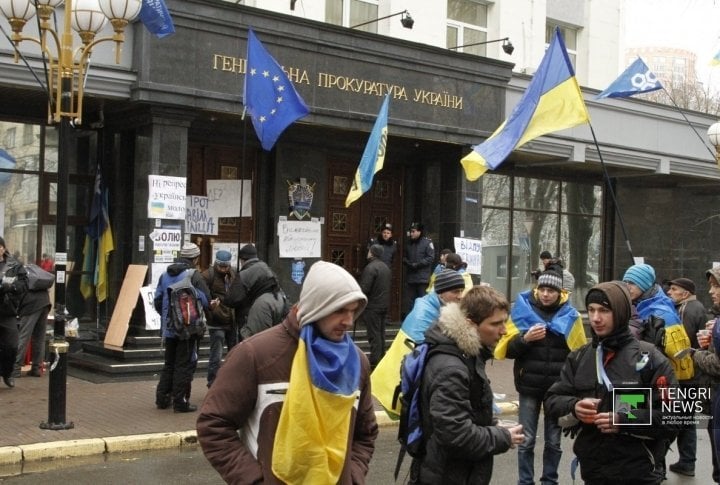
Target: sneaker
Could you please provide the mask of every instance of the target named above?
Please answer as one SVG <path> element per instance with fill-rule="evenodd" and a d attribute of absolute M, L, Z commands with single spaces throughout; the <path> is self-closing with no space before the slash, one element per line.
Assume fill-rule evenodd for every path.
<path fill-rule="evenodd" d="M 173 407 L 175 413 L 184 413 L 193 412 L 197 411 L 197 407 L 198 406 L 187 403 L 183 403 L 185 404 L 178 405 L 174 405 L 174 409 Z"/>
<path fill-rule="evenodd" d="M 679 462 L 669 465 L 669 470 L 677 474 L 691 477 L 695 476 L 694 466 L 689 465 L 685 465 Z"/>

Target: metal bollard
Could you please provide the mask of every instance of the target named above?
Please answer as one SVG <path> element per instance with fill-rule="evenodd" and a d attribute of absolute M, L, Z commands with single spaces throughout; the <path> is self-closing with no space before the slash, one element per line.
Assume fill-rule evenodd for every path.
<path fill-rule="evenodd" d="M 61 430 L 70 429 L 74 427 L 74 422 L 66 423 L 66 398 L 67 376 L 67 366 L 69 343 L 62 338 L 48 343 L 48 347 L 52 360 L 49 370 L 49 389 L 48 412 L 48 418 L 47 422 L 42 422 L 39 427 L 42 429 Z"/>

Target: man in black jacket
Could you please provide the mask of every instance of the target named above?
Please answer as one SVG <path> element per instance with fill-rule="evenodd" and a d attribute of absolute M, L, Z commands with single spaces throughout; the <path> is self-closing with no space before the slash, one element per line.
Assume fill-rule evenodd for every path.
<path fill-rule="evenodd" d="M 418 222 L 414 222 L 410 225 L 409 232 L 409 239 L 405 246 L 405 251 L 403 257 L 403 263 L 406 269 L 404 296 L 404 315 L 406 315 L 412 310 L 415 299 L 425 295 L 432 268 L 432 264 L 435 257 L 435 250 L 432 241 L 424 236 L 424 225 Z"/>
<path fill-rule="evenodd" d="M 44 357 L 45 338 L 47 327 L 47 318 L 51 306 L 48 289 L 43 290 L 27 290 L 19 301 L 18 312 L 18 318 L 19 337 L 18 352 L 14 368 L 13 377 L 20 377 L 22 364 L 27 351 L 28 344 L 31 344 L 31 369 L 27 375 L 37 377 L 42 377 L 42 368 Z"/>
<path fill-rule="evenodd" d="M 664 440 L 671 439 L 676 435 L 677 426 L 665 421 L 666 414 L 661 404 L 665 391 L 678 386 L 672 367 L 664 355 L 652 344 L 636 340 L 630 332 L 631 304 L 630 295 L 625 284 L 619 280 L 599 284 L 591 288 L 585 298 L 594 341 L 569 354 L 558 381 L 552 385 L 545 396 L 544 407 L 551 418 L 560 420 L 562 427 L 569 428 L 576 437 L 573 449 L 579 461 L 582 479 L 588 485 L 613 484 L 660 484 L 663 478 L 655 467 L 655 456 L 664 449 Z M 650 394 L 635 401 L 636 407 L 623 411 L 621 396 L 625 387 L 633 396 L 640 389 L 650 389 Z"/>
<path fill-rule="evenodd" d="M 17 354 L 17 349 L 19 340 L 17 314 L 14 298 L 19 289 L 17 282 L 5 277 L 6 271 L 19 262 L 14 260 L 8 251 L 4 239 L 0 236 L 0 277 L 2 281 L 0 288 L 0 376 L 5 384 L 12 389 L 15 385 L 15 380 L 12 375 Z"/>
<path fill-rule="evenodd" d="M 492 410 L 493 394 L 485 370 L 485 362 L 492 357 L 494 348 L 506 331 L 505 325 L 510 305 L 502 294 L 490 287 L 474 286 L 462 299 L 460 303 L 450 303 L 442 308 L 439 319 L 425 332 L 425 342 L 445 348 L 435 352 L 427 359 L 421 385 L 420 405 L 426 452 L 422 458 L 414 458 L 411 466 L 410 484 L 427 484 L 484 485 L 491 483 L 493 457 L 524 441 L 522 426 L 518 425 L 508 428 L 498 426 Z"/>
<path fill-rule="evenodd" d="M 388 311 L 391 282 L 391 272 L 389 267 L 383 262 L 382 257 L 384 250 L 383 246 L 373 243 L 368 252 L 367 257 L 369 261 L 363 270 L 359 283 L 362 290 L 368 299 L 368 303 L 365 310 L 358 319 L 361 323 L 365 325 L 370 346 L 370 354 L 369 361 L 373 369 L 385 354 L 385 317 Z"/>

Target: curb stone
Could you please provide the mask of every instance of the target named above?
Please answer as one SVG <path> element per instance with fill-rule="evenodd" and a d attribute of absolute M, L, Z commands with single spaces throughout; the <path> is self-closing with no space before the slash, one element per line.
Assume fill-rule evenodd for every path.
<path fill-rule="evenodd" d="M 25 462 L 77 457 L 108 453 L 119 453 L 179 447 L 192 447 L 198 444 L 196 430 L 188 430 L 172 433 L 159 433 L 74 440 L 13 446 L 0 447 L 0 465 L 14 465 Z M 392 427 L 398 425 L 398 421 L 390 418 L 385 411 L 376 411 L 376 417 L 379 427 Z M 500 415 L 513 415 L 518 413 L 518 401 L 496 403 L 500 409 Z"/>

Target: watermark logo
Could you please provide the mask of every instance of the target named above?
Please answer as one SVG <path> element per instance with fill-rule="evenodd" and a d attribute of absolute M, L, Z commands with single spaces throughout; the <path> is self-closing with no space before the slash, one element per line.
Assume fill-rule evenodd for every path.
<path fill-rule="evenodd" d="M 613 425 L 622 426 L 652 425 L 652 388 L 615 388 L 613 391 Z"/>

